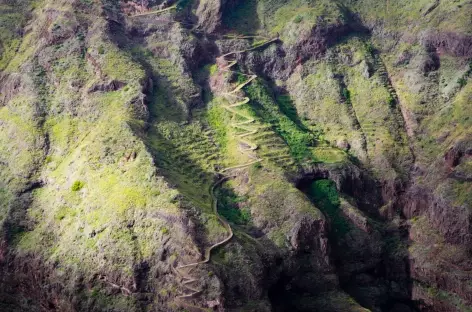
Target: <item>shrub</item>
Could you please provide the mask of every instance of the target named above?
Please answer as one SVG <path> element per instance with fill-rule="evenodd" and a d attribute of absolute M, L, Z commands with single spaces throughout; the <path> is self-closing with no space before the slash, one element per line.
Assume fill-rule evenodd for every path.
<path fill-rule="evenodd" d="M 390 107 L 391 105 L 391 107 L 395 106 L 395 102 L 396 102 L 394 97 L 390 94 L 389 94 L 387 98 L 387 101 Z"/>
<path fill-rule="evenodd" d="M 218 66 L 215 64 L 211 64 L 213 65 L 209 65 L 209 72 L 210 76 L 216 74 L 218 71 Z"/>
<path fill-rule="evenodd" d="M 351 103 L 351 95 L 350 91 L 346 88 L 343 88 L 342 91 L 342 96 L 345 98 L 346 102 Z"/>
<path fill-rule="evenodd" d="M 457 81 L 457 82 L 461 88 L 465 86 L 467 83 L 467 78 L 466 80 L 463 76 L 461 79 L 460 77 Z"/>
<path fill-rule="evenodd" d="M 293 22 L 298 24 L 299 23 L 303 20 L 303 17 L 301 15 L 297 15 L 294 19 Z"/>
<path fill-rule="evenodd" d="M 72 186 L 71 189 L 74 192 L 80 191 L 85 185 L 85 183 L 81 181 L 75 181 Z"/>
<path fill-rule="evenodd" d="M 298 115 L 297 110 L 290 96 L 288 95 L 281 95 L 276 98 L 277 103 L 282 113 L 284 114 L 291 120 L 299 126 L 303 128 L 304 126 L 300 120 Z"/>
<path fill-rule="evenodd" d="M 254 169 L 261 169 L 263 167 L 261 163 L 259 162 L 255 163 L 252 165 L 253 170 Z"/>
<path fill-rule="evenodd" d="M 375 49 L 372 43 L 368 42 L 370 43 L 366 43 L 366 47 L 365 45 L 366 50 L 369 54 L 373 55 L 375 51 Z"/>

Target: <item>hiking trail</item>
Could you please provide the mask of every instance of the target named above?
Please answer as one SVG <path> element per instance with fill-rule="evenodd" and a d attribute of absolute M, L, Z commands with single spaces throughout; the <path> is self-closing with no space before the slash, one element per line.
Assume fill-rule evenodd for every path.
<path fill-rule="evenodd" d="M 179 265 L 174 269 L 177 274 L 183 280 L 179 283 L 187 292 L 177 297 L 177 299 L 191 299 L 196 297 L 202 293 L 204 289 L 198 288 L 194 284 L 199 281 L 197 278 L 193 277 L 191 273 L 197 266 L 207 263 L 211 260 L 211 253 L 214 249 L 223 245 L 230 241 L 234 235 L 233 231 L 230 225 L 218 212 L 218 202 L 214 193 L 216 188 L 233 176 L 225 173 L 231 170 L 244 168 L 256 163 L 260 163 L 263 159 L 253 155 L 252 152 L 258 149 L 258 145 L 248 139 L 249 136 L 257 134 L 263 126 L 254 125 L 255 119 L 248 115 L 239 111 L 237 108 L 246 104 L 250 101 L 249 97 L 238 94 L 242 89 L 256 79 L 258 75 L 249 75 L 236 71 L 230 69 L 238 63 L 236 59 L 230 60 L 226 59 L 230 56 L 254 50 L 278 40 L 278 38 L 269 39 L 261 36 L 226 36 L 226 38 L 245 39 L 263 38 L 265 41 L 257 43 L 248 49 L 230 52 L 220 56 L 227 65 L 219 68 L 220 71 L 227 71 L 236 72 L 248 78 L 247 80 L 238 84 L 234 89 L 223 94 L 230 104 L 223 105 L 223 108 L 232 114 L 232 121 L 230 126 L 239 132 L 236 136 L 239 142 L 240 151 L 253 160 L 246 163 L 222 169 L 218 174 L 224 176 L 209 187 L 209 192 L 213 212 L 226 230 L 228 234 L 226 238 L 206 248 L 204 252 L 203 260 L 183 265 Z M 235 121 L 239 117 L 241 121 Z M 203 307 L 198 309 L 205 310 Z"/>

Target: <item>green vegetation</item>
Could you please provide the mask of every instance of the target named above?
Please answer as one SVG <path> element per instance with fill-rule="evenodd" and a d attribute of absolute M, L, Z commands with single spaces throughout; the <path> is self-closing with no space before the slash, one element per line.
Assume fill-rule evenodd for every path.
<path fill-rule="evenodd" d="M 361 142 L 362 138 L 362 134 L 355 126 L 355 112 L 352 106 L 352 95 L 348 88 L 339 80 L 340 74 L 336 74 L 337 68 L 331 63 L 321 61 L 316 63 L 309 62 L 306 66 L 307 70 L 304 76 L 293 75 L 289 80 L 289 90 L 293 95 L 294 99 L 293 103 L 304 127 L 314 134 L 317 139 L 317 146 L 315 150 L 315 161 L 325 161 L 331 158 L 332 160 L 346 158 L 338 156 L 347 154 L 341 150 L 336 151 L 333 147 L 339 141 L 343 141 L 351 143 L 349 152 L 357 156 L 362 156 L 363 151 L 351 142 Z"/>
<path fill-rule="evenodd" d="M 110 43 L 106 42 L 101 44 L 96 47 L 99 55 L 101 51 L 105 50 L 106 52 L 102 57 L 103 67 L 102 65 L 103 74 L 108 75 L 110 79 L 115 79 L 121 81 L 129 81 L 131 86 L 138 88 L 139 87 L 139 79 L 144 76 L 144 71 L 139 64 L 134 63 L 132 54 L 121 50 L 117 47 Z"/>
<path fill-rule="evenodd" d="M 373 44 L 371 43 L 373 42 L 366 42 L 365 45 L 365 49 L 367 53 L 371 56 L 374 56 L 374 54 L 376 50 Z"/>
<path fill-rule="evenodd" d="M 349 105 L 352 105 L 351 98 L 351 93 L 347 88 L 343 88 L 342 90 L 342 94 L 344 98 Z"/>
<path fill-rule="evenodd" d="M 367 153 L 378 177 L 389 178 L 397 176 L 405 180 L 407 171 L 412 160 L 412 156 L 408 147 L 408 139 L 403 126 L 401 112 L 396 105 L 395 94 L 389 83 L 387 70 L 382 59 L 378 55 L 373 59 L 362 40 L 358 38 L 352 38 L 337 47 L 340 59 L 345 55 L 354 55 L 359 65 L 355 67 L 339 63 L 336 68 L 344 77 L 344 81 L 349 92 L 345 92 L 349 101 L 347 101 L 351 117 L 359 126 L 365 139 Z M 363 74 L 364 69 L 361 61 L 365 63 L 372 62 L 375 66 L 376 74 L 369 78 Z"/>
<path fill-rule="evenodd" d="M 239 2 L 233 9 L 233 7 L 224 12 L 223 17 L 223 21 L 225 25 L 229 28 L 235 29 L 239 33 L 246 34 L 244 33 L 251 34 L 257 32 L 260 26 L 259 17 L 258 19 L 257 10 L 258 0 L 248 0 Z"/>
<path fill-rule="evenodd" d="M 236 195 L 230 188 L 222 187 L 218 189 L 216 194 L 218 199 L 218 210 L 221 215 L 228 221 L 238 225 L 244 225 L 251 221 L 251 217 L 250 212 L 248 208 L 243 205 L 247 201 L 246 197 Z"/>
<path fill-rule="evenodd" d="M 463 78 L 459 78 L 457 82 L 460 87 L 464 87 L 467 83 L 467 80 L 466 79 L 462 77 Z"/>
<path fill-rule="evenodd" d="M 460 77 L 457 81 L 457 83 L 461 89 L 462 88 L 465 87 L 468 81 L 468 78 L 472 76 L 472 61 L 470 62 L 469 63 L 469 67 L 462 77 Z"/>
<path fill-rule="evenodd" d="M 0 173 L 3 182 L 0 188 L 0 200 L 1 222 L 7 216 L 12 224 L 25 224 L 29 226 L 10 231 L 18 258 L 34 256 L 38 265 L 57 264 L 50 268 L 64 281 L 64 291 L 76 294 L 72 288 L 78 276 L 106 275 L 111 284 L 132 280 L 136 264 L 151 259 L 162 246 L 163 237 L 176 232 L 174 225 L 156 217 L 158 213 L 170 218 L 179 218 L 181 201 L 178 191 L 170 187 L 167 180 L 157 172 L 154 159 L 138 135 L 143 133 L 142 120 L 137 119 L 145 72 L 132 53 L 114 45 L 82 10 L 79 15 L 85 20 L 75 21 L 76 11 L 69 3 L 48 7 L 55 13 L 42 20 L 48 13 L 37 12 L 37 21 L 15 48 L 16 54 L 9 58 L 6 73 L 15 72 L 13 83 L 18 89 L 0 105 L 0 144 L 4 152 L 0 158 Z M 105 296 L 100 290 L 84 293 L 80 303 L 90 304 L 88 297 L 93 296 L 93 302 L 99 310 L 134 311 L 135 303 L 132 298 L 120 293 L 109 296 L 110 284 L 96 281 L 107 288 Z M 43 177 L 49 182 L 28 195 L 28 207 L 18 208 L 9 204 L 15 195 Z M 105 83 L 113 79 L 126 83 L 126 87 L 113 91 L 87 92 L 92 85 Z M 93 27 L 86 37 L 76 32 L 66 33 L 68 27 L 82 31 L 85 26 Z M 33 52 L 42 41 L 40 55 Z M 1 6 L 0 24 L 5 15 Z M 175 247 L 186 244 L 174 243 Z"/>
<path fill-rule="evenodd" d="M 340 163 L 338 164 L 346 163 L 348 162 L 349 156 L 347 153 L 341 150 L 336 148 L 326 147 L 315 147 L 312 151 L 313 156 L 315 161 L 317 162 L 326 163 Z"/>
<path fill-rule="evenodd" d="M 31 16 L 30 10 L 35 6 L 36 1 L 30 0 L 25 1 L 3 2 L 0 5 L 0 61 L 0 70 L 4 70 L 12 59 L 17 55 L 18 50 L 22 45 L 21 30 L 22 28 Z"/>
<path fill-rule="evenodd" d="M 55 214 L 54 219 L 57 221 L 61 221 L 67 218 L 73 218 L 77 216 L 77 210 L 76 212 L 73 208 L 67 207 L 60 207 Z"/>
<path fill-rule="evenodd" d="M 286 247 L 290 243 L 288 239 L 290 232 L 293 228 L 293 221 L 302 216 L 306 216 L 315 220 L 322 219 L 323 217 L 322 213 L 317 209 L 313 205 L 310 201 L 301 191 L 296 188 L 284 177 L 282 172 L 277 172 L 263 169 L 250 171 L 251 186 L 251 190 L 248 194 L 248 204 L 251 209 L 251 215 L 254 217 L 256 225 L 258 220 L 270 224 L 270 231 L 268 236 L 278 247 Z"/>
<path fill-rule="evenodd" d="M 27 182 L 29 176 L 37 174 L 37 169 L 41 164 L 44 158 L 43 143 L 42 136 L 44 133 L 36 112 L 39 108 L 35 97 L 26 95 L 17 95 L 11 99 L 7 105 L 0 108 L 0 145 L 5 153 L 1 156 L 1 160 L 8 166 L 0 166 L 0 173 L 4 180 L 9 182 L 9 189 L 14 192 L 21 190 Z"/>
<path fill-rule="evenodd" d="M 75 181 L 72 186 L 71 189 L 74 192 L 80 191 L 85 185 L 85 183 L 81 181 Z"/>
<path fill-rule="evenodd" d="M 224 24 L 229 28 L 237 30 L 240 33 L 245 33 L 250 34 L 259 33 L 275 35 L 279 33 L 286 44 L 292 44 L 297 40 L 300 33 L 308 32 L 313 27 L 317 24 L 327 25 L 333 23 L 343 22 L 345 18 L 338 4 L 328 0 L 318 1 L 311 1 L 298 0 L 287 2 L 280 0 L 251 0 L 240 2 L 223 13 Z"/>
<path fill-rule="evenodd" d="M 211 76 L 218 72 L 218 66 L 215 64 L 209 64 L 204 67 L 204 71 L 205 69 L 208 73 L 210 77 Z"/>
<path fill-rule="evenodd" d="M 226 128 L 226 120 L 224 116 L 225 112 L 223 108 L 216 103 L 210 107 L 207 113 L 207 119 L 210 126 L 214 129 L 216 133 L 216 137 L 222 151 L 224 152 L 227 146 L 228 142 L 228 131 Z"/>
<path fill-rule="evenodd" d="M 349 225 L 346 219 L 341 215 L 339 207 L 340 207 L 340 201 L 336 186 L 334 182 L 330 180 L 322 179 L 313 182 L 310 186 L 308 190 L 308 195 L 315 205 L 317 207 L 327 215 L 331 220 L 331 225 L 335 236 L 340 237 L 344 236 L 349 230 Z"/>
<path fill-rule="evenodd" d="M 318 135 L 318 147 L 325 145 L 347 149 L 352 158 L 371 165 L 375 168 L 374 172 L 377 177 L 388 178 L 398 176 L 404 179 L 412 158 L 408 146 L 408 139 L 403 127 L 402 116 L 396 104 L 396 99 L 388 80 L 385 66 L 379 57 L 373 58 L 372 54 L 374 50 L 373 45 L 360 38 L 353 36 L 345 39 L 329 50 L 330 58 L 306 63 L 301 74 L 293 74 L 288 81 L 288 89 L 294 96 L 294 104 L 306 127 Z M 338 158 L 327 155 L 321 155 L 321 159 Z M 340 161 L 344 158 L 341 151 L 332 155 L 338 154 Z M 319 154 L 324 150 L 319 150 L 315 152 Z"/>
<path fill-rule="evenodd" d="M 232 177 L 224 187 L 217 190 L 219 212 L 236 227 L 235 242 L 217 250 L 217 274 L 202 266 L 197 273 L 208 300 L 220 295 L 219 272 L 227 273 L 231 291 L 234 273 L 226 267 L 235 266 L 242 281 L 252 276 L 257 283 L 266 256 L 283 254 L 294 247 L 294 228 L 300 220 L 323 220 L 319 207 L 331 221 L 333 235 L 341 237 L 351 230 L 343 200 L 330 180 L 317 180 L 307 190 L 310 199 L 293 186 L 292 179 L 302 166 L 321 161 L 329 171 L 340 168 L 353 159 L 385 185 L 403 185 L 414 159 L 432 177 L 442 177 L 440 182 L 421 180 L 433 188 L 435 195 L 456 206 L 471 207 L 470 182 L 460 180 L 471 176 L 472 162 L 465 160 L 453 168 L 439 167 L 445 151 L 471 135 L 471 64 L 440 51 L 440 68 L 425 74 L 419 70 L 432 60 L 423 45 L 399 42 L 386 38 L 349 36 L 330 43 L 325 54 L 298 66 L 288 78 L 275 84 L 289 92 L 275 95 L 270 84 L 258 78 L 239 91 L 237 84 L 247 81 L 248 75 L 221 74 L 216 64 L 207 65 L 196 74 L 189 59 L 203 39 L 175 22 L 163 28 L 164 20 L 125 18 L 129 29 L 145 29 L 149 35 L 143 40 L 110 30 L 104 17 L 95 14 L 103 4 L 108 19 L 121 8 L 117 1 L 42 2 L 41 9 L 35 9 L 39 1 L 10 1 L 0 4 L 0 65 L 2 89 L 0 96 L 0 224 L 7 224 L 10 258 L 46 266 L 53 283 L 61 282 L 65 294 L 75 294 L 84 277 L 94 285 L 81 291 L 74 300 L 102 311 L 136 311 L 140 305 L 125 289 L 141 278 L 141 270 L 150 275 L 146 281 L 157 306 L 179 294 L 178 281 L 160 271 L 199 258 L 202 247 L 220 241 L 228 232 L 214 213 L 209 189 L 215 182 L 215 171 Z M 350 8 L 371 25 L 384 28 L 383 34 L 400 34 L 408 30 L 411 40 L 424 30 L 471 34 L 469 5 L 465 0 L 444 2 L 433 8 L 430 1 L 318 0 L 238 0 L 223 13 L 226 28 L 253 35 L 243 44 L 237 34 L 215 43 L 224 49 L 252 47 L 239 70 L 259 70 L 259 60 L 275 55 L 275 45 L 260 56 L 268 37 L 281 36 L 279 44 L 288 49 L 318 31 L 346 29 Z M 412 233 L 420 228 L 434 244 L 413 240 L 410 250 L 418 265 L 450 260 L 446 255 L 461 255 L 458 246 L 450 246 L 436 233 L 431 234 L 422 216 L 411 220 Z M 307 310 L 361 310 L 351 297 L 330 292 L 321 299 L 307 297 L 299 303 Z M 395 235 L 384 241 L 386 250 L 399 257 L 405 249 L 404 241 Z M 465 309 L 462 300 L 435 288 L 426 292 L 457 307 Z M 249 309 L 270 309 L 264 299 L 240 303 Z M 243 231 L 255 227 L 265 234 L 259 241 Z M 193 0 L 177 1 L 177 10 L 192 10 Z M 166 18 L 181 20 L 184 13 L 167 10 Z M 124 83 L 109 92 L 106 86 L 114 80 Z M 196 80 L 208 96 L 201 103 L 201 89 Z M 220 89 L 235 87 L 233 95 Z M 266 253 L 259 246 L 274 248 Z"/>
<path fill-rule="evenodd" d="M 303 18 L 303 16 L 299 15 L 298 15 L 294 18 L 293 22 L 295 23 L 299 23 L 302 22 Z"/>
<path fill-rule="evenodd" d="M 199 122 L 192 123 L 185 126 L 180 125 L 174 122 L 160 122 L 155 124 L 150 130 L 146 139 L 146 143 L 149 147 L 153 155 L 157 165 L 162 169 L 162 174 L 170 181 L 177 186 L 180 192 L 198 208 L 208 213 L 212 212 L 210 203 L 210 199 L 207 193 L 201 191 L 208 189 L 213 179 L 214 168 L 218 166 L 220 159 L 220 151 L 215 143 L 212 139 L 212 131 Z"/>
<path fill-rule="evenodd" d="M 244 167 L 244 163 L 253 164 L 255 163 L 253 152 L 256 151 L 260 161 L 268 162 L 289 170 L 293 170 L 294 162 L 290 154 L 289 149 L 284 141 L 274 132 L 267 125 L 257 114 L 252 106 L 249 97 L 234 94 L 253 83 L 255 77 L 250 77 L 239 72 L 235 71 L 236 81 L 236 85 L 232 91 L 224 93 L 223 98 L 216 97 L 210 104 L 210 108 L 209 113 L 206 118 L 210 124 L 216 131 L 222 146 L 225 147 L 225 157 L 230 164 L 225 167 L 234 169 Z M 225 141 L 221 141 L 223 133 Z M 219 111 L 218 116 L 213 115 L 217 112 Z M 260 43 L 262 46 L 267 40 Z M 241 151 L 242 146 L 246 151 Z"/>
<path fill-rule="evenodd" d="M 297 110 L 292 99 L 291 99 L 290 95 L 279 95 L 276 99 L 277 104 L 278 104 L 281 111 L 284 114 L 299 127 L 305 131 L 307 131 L 307 130 L 301 120 L 297 112 Z"/>
<path fill-rule="evenodd" d="M 453 1 L 449 1 L 443 4 L 436 6 L 434 1 L 426 0 L 413 1 L 403 0 L 395 1 L 383 0 L 379 1 L 375 0 L 362 0 L 358 1 L 346 0 L 341 0 L 341 2 L 349 6 L 351 10 L 361 15 L 367 22 L 382 21 L 386 30 L 393 30 L 398 32 L 405 31 L 415 34 L 424 29 L 439 28 L 443 31 L 455 31 L 459 32 L 470 33 L 471 25 L 470 15 L 467 14 L 467 8 L 462 8 L 463 5 L 467 6 L 466 1 L 461 0 Z M 428 10 L 429 14 L 425 15 Z"/>
<path fill-rule="evenodd" d="M 277 0 L 264 0 L 260 2 L 258 12 L 264 26 L 271 34 L 279 33 L 284 42 L 291 44 L 295 43 L 299 39 L 299 35 L 310 31 L 312 27 L 320 27 L 338 23 L 344 23 L 345 18 L 343 13 L 336 2 L 324 0 L 320 1 L 311 1 L 295 0 L 288 3 Z"/>
<path fill-rule="evenodd" d="M 277 103 L 268 91 L 268 87 L 259 80 L 254 80 L 252 84 L 245 87 L 245 90 L 251 99 L 251 106 L 259 118 L 271 125 L 276 133 L 281 136 L 288 146 L 293 157 L 298 160 L 303 160 L 310 156 L 309 147 L 314 145 L 315 141 L 315 138 L 313 134 L 305 131 L 286 115 L 281 112 L 284 110 L 289 113 L 292 118 L 295 116 L 288 103 L 287 99 L 282 98 L 282 105 L 283 109 L 281 110 Z"/>

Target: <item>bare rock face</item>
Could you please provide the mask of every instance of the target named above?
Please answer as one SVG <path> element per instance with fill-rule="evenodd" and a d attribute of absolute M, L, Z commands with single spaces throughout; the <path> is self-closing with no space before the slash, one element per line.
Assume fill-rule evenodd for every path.
<path fill-rule="evenodd" d="M 472 238 L 471 215 L 468 209 L 465 207 L 456 206 L 444 199 L 436 196 L 427 195 L 431 191 L 427 189 L 413 188 L 407 193 L 406 202 L 403 212 L 411 218 L 424 214 L 426 214 L 432 222 L 441 232 L 444 236 L 446 240 L 452 243 L 464 245 L 468 248 L 472 248 Z"/>
<path fill-rule="evenodd" d="M 31 92 L 32 84 L 31 80 L 27 77 L 17 73 L 8 75 L 2 73 L 0 76 L 0 106 L 4 105 L 9 102 L 12 98 L 21 93 Z"/>
<path fill-rule="evenodd" d="M 325 262 L 329 264 L 328 254 L 329 254 L 327 242 L 327 239 L 323 237 L 326 231 L 326 223 L 322 220 L 318 221 L 312 220 L 308 217 L 304 217 L 298 222 L 296 224 L 292 230 L 290 236 L 290 242 L 292 247 L 296 250 L 304 250 L 312 249 L 319 253 L 325 257 Z"/>
<path fill-rule="evenodd" d="M 472 141 L 467 139 L 458 142 L 445 153 L 444 158 L 445 163 L 449 168 L 454 169 L 463 162 L 465 162 L 472 157 Z"/>
<path fill-rule="evenodd" d="M 345 150 L 349 150 L 350 149 L 350 145 L 348 141 L 345 139 L 340 139 L 336 142 L 336 146 L 341 149 Z"/>
<path fill-rule="evenodd" d="M 439 31 L 427 31 L 420 36 L 420 41 L 423 45 L 427 47 L 436 49 L 441 52 L 446 53 L 458 57 L 464 57 L 468 58 L 472 57 L 472 36 L 465 34 L 451 32 Z"/>
<path fill-rule="evenodd" d="M 317 59 L 323 57 L 328 48 L 334 43 L 336 38 L 349 32 L 349 28 L 346 24 L 338 23 L 325 25 L 323 24 L 313 26 L 310 31 L 306 31 L 300 34 L 296 34 L 296 38 L 294 43 L 288 44 L 281 40 L 279 45 L 268 48 L 261 52 L 248 53 L 244 64 L 251 70 L 258 72 L 272 79 L 278 79 L 287 80 L 290 75 L 295 71 L 298 66 L 310 59 Z"/>
<path fill-rule="evenodd" d="M 198 19 L 198 23 L 199 27 L 209 34 L 221 31 L 222 16 L 225 9 L 235 2 L 234 0 L 200 0 L 197 8 L 196 15 Z"/>
<path fill-rule="evenodd" d="M 341 23 L 332 23 L 334 24 L 323 25 L 317 25 L 312 28 L 311 31 L 300 34 L 296 44 L 291 47 L 292 52 L 288 54 L 295 59 L 292 61 L 302 63 L 308 59 L 321 57 L 326 51 L 328 47 L 334 43 L 337 37 L 341 36 L 349 31 L 349 27 L 345 24 Z"/>
<path fill-rule="evenodd" d="M 116 91 L 122 88 L 127 84 L 125 83 L 117 80 L 113 80 L 105 83 L 98 83 L 91 86 L 87 92 L 90 93 L 99 92 L 103 92 Z"/>

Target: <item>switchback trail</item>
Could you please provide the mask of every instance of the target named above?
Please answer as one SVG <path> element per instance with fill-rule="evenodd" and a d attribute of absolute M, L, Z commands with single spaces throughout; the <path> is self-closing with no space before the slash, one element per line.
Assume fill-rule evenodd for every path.
<path fill-rule="evenodd" d="M 188 292 L 177 297 L 179 299 L 190 299 L 194 298 L 202 293 L 203 289 L 194 287 L 193 284 L 199 280 L 191 276 L 191 272 L 198 266 L 207 263 L 211 260 L 211 253 L 214 249 L 223 245 L 230 241 L 234 235 L 233 231 L 230 225 L 218 212 L 218 202 L 214 193 L 216 188 L 232 176 L 224 173 L 234 169 L 241 169 L 262 161 L 263 159 L 254 156 L 252 152 L 258 149 L 258 145 L 246 138 L 255 134 L 263 127 L 252 124 L 256 121 L 255 119 L 248 115 L 239 111 L 237 108 L 246 104 L 250 101 L 249 97 L 238 94 L 243 88 L 257 78 L 258 76 L 239 73 L 249 78 L 245 81 L 239 84 L 231 91 L 222 94 L 231 104 L 223 105 L 223 108 L 232 114 L 232 119 L 236 120 L 238 117 L 244 121 L 234 121 L 229 125 L 236 130 L 241 131 L 237 135 L 241 151 L 253 160 L 244 164 L 237 165 L 223 169 L 218 173 L 224 177 L 210 186 L 209 191 L 213 212 L 227 231 L 227 237 L 205 249 L 203 260 L 175 267 L 175 271 L 182 280 L 180 284 Z M 229 56 L 254 50 L 278 40 L 278 38 L 267 39 L 263 42 L 257 44 L 248 49 L 236 51 L 224 54 L 220 57 L 228 64 L 218 69 L 222 71 L 230 71 L 233 66 L 237 64 L 237 60 L 226 60 Z M 243 36 L 241 37 L 234 37 L 239 39 L 254 38 L 260 36 Z"/>

